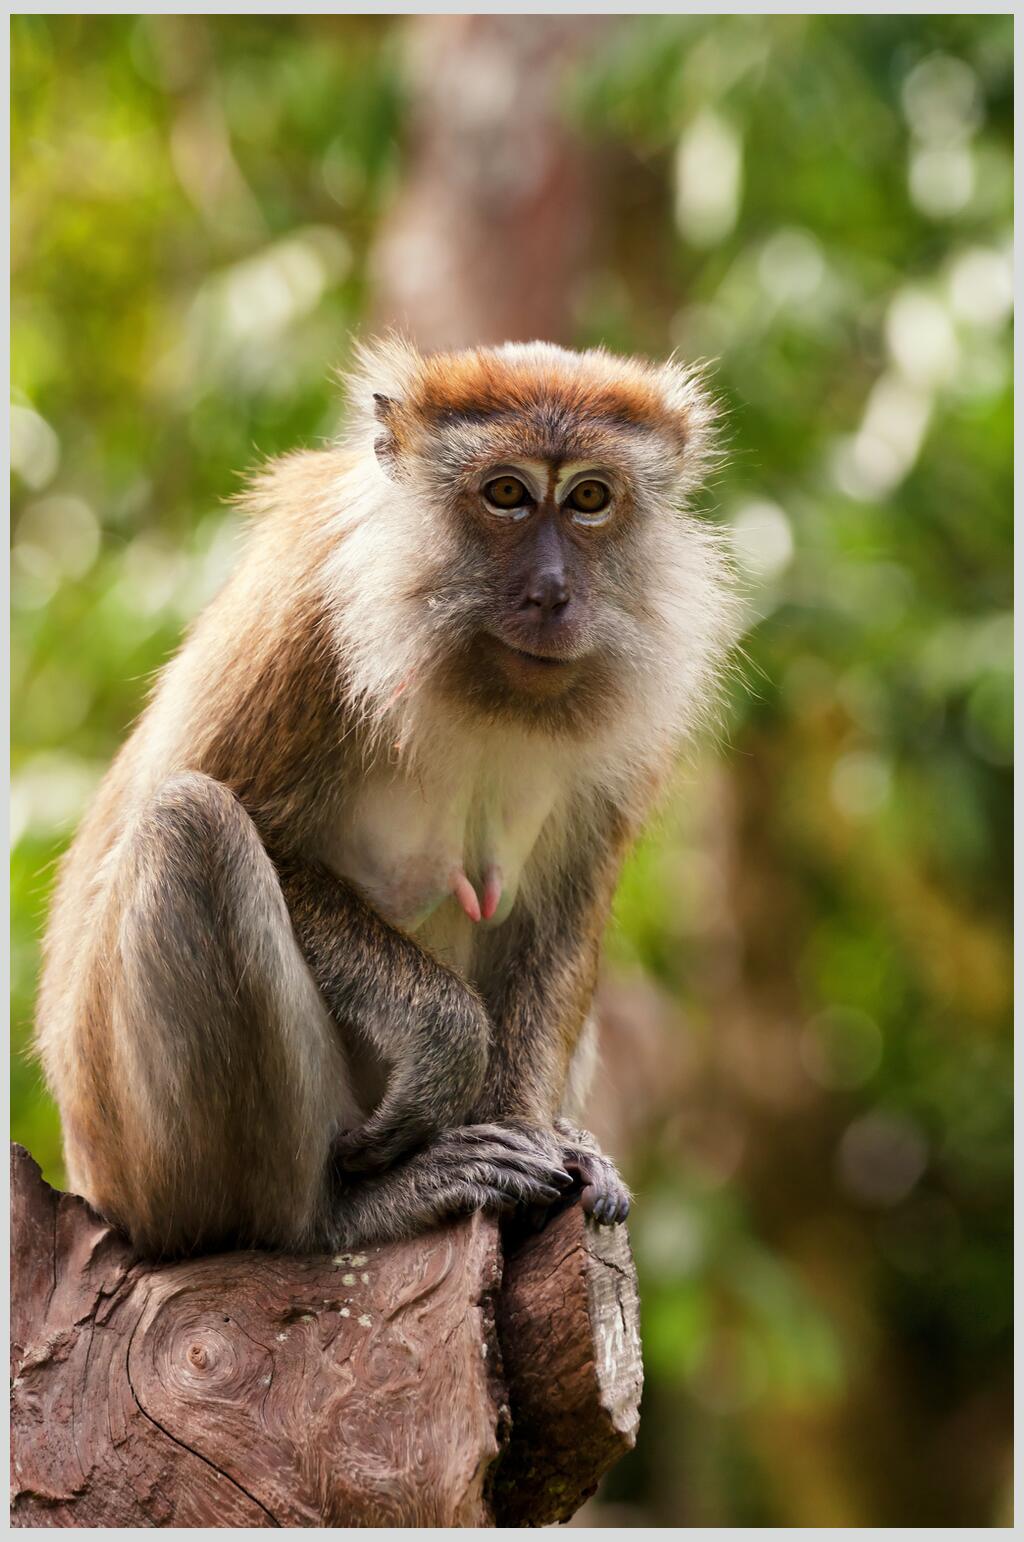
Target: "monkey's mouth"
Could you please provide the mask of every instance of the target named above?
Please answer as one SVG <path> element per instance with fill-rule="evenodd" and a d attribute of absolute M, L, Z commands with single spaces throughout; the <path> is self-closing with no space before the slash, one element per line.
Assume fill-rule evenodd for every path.
<path fill-rule="evenodd" d="M 568 659 L 545 654 L 535 653 L 500 640 L 503 648 L 514 657 L 523 661 L 528 665 L 537 666 L 548 669 L 558 669 L 567 667 L 572 661 Z"/>
<path fill-rule="evenodd" d="M 580 660 L 570 654 L 536 650 L 517 641 L 513 642 L 495 634 L 490 634 L 496 662 L 507 683 L 513 690 L 526 696 L 560 694 L 570 687 L 576 676 Z"/>

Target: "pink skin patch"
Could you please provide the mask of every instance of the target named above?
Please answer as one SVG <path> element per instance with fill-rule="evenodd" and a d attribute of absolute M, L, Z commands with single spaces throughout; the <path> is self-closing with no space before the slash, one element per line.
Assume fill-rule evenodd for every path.
<path fill-rule="evenodd" d="M 470 920 L 475 923 L 481 921 L 481 907 L 475 890 L 462 870 L 458 868 L 453 868 L 449 876 L 449 890 Z"/>
<path fill-rule="evenodd" d="M 495 915 L 500 903 L 503 884 L 501 869 L 493 865 L 486 870 L 481 911 L 483 920 L 488 921 Z"/>

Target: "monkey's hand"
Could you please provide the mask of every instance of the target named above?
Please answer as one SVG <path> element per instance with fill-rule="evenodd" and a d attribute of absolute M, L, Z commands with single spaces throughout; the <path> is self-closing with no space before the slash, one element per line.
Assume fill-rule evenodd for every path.
<path fill-rule="evenodd" d="M 520 1207 L 545 1208 L 554 1204 L 570 1190 L 574 1180 L 556 1156 L 542 1151 L 523 1132 L 496 1124 L 478 1124 L 447 1130 L 384 1173 L 357 1177 L 343 1169 L 336 1172 L 340 1234 L 356 1241 L 378 1241 L 411 1234 L 446 1217 L 487 1209 L 508 1212 Z"/>
<path fill-rule="evenodd" d="M 599 1224 L 612 1226 L 624 1222 L 630 1211 L 631 1197 L 612 1160 L 603 1154 L 592 1135 L 560 1118 L 548 1127 L 518 1118 L 501 1121 L 500 1128 L 528 1145 L 552 1162 L 557 1161 L 572 1177 L 572 1188 L 563 1197 L 565 1203 L 580 1202 L 584 1211 Z M 530 1220 L 540 1230 L 552 1212 L 547 1208 L 530 1208 Z"/>

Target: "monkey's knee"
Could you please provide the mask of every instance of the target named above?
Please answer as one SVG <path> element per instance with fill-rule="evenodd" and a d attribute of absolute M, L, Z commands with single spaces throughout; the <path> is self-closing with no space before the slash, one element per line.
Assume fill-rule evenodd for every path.
<path fill-rule="evenodd" d="M 228 1007 L 217 999 L 236 986 L 244 951 L 237 946 L 238 934 L 256 908 L 278 905 L 283 919 L 284 908 L 268 858 L 246 813 L 226 787 L 201 773 L 187 772 L 164 780 L 142 809 L 126 839 L 116 881 L 116 904 L 120 915 L 119 950 L 124 987 L 134 992 L 137 1013 L 144 1004 L 173 1003 L 174 1011 L 160 1014 L 184 1028 L 212 1011 L 220 1017 Z"/>
<path fill-rule="evenodd" d="M 175 774 L 160 784 L 142 811 L 127 843 L 129 863 L 135 872 L 163 878 L 168 886 L 161 898 L 168 907 L 189 902 L 218 881 L 235 873 L 237 863 L 258 864 L 262 861 L 270 877 L 270 864 L 251 820 L 230 790 L 214 779 L 198 771 Z"/>

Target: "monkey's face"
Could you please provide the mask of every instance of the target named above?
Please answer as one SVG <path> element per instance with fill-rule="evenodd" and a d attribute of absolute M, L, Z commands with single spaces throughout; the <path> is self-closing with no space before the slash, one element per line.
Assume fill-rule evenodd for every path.
<path fill-rule="evenodd" d="M 603 460 L 569 459 L 556 454 L 536 457 L 512 452 L 484 465 L 472 464 L 457 481 L 453 500 L 465 548 L 473 552 L 478 587 L 472 603 L 480 624 L 479 645 L 486 660 L 514 692 L 543 697 L 557 696 L 568 690 L 601 647 L 602 595 L 602 548 L 614 541 L 613 521 L 627 519 L 630 500 L 621 474 Z"/>
<path fill-rule="evenodd" d="M 433 675 L 451 692 L 491 714 L 511 715 L 569 731 L 590 726 L 636 689 L 638 673 L 672 665 L 689 579 L 679 580 L 692 546 L 701 559 L 702 545 L 679 505 L 699 472 L 710 409 L 687 375 L 595 353 L 577 354 L 539 344 L 421 359 L 415 356 L 400 396 L 376 395 L 377 453 L 400 498 L 410 500 L 427 538 L 416 576 L 416 592 L 429 619 Z M 703 649 L 693 606 L 694 648 Z"/>

